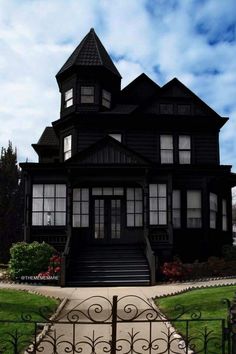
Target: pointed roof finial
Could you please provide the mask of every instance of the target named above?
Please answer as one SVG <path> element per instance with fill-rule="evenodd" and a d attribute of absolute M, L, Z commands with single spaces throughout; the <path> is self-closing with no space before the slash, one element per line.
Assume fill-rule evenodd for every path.
<path fill-rule="evenodd" d="M 110 71 L 114 74 L 121 78 L 121 76 L 110 57 L 94 30 L 94 28 L 91 28 L 90 31 L 83 39 L 60 70 L 56 76 L 58 76 L 66 71 L 70 68 L 76 66 L 99 66 L 104 67 Z"/>

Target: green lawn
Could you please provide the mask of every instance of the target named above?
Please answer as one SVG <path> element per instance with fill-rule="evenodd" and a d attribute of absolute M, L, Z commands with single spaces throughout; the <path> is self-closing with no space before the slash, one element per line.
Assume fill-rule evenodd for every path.
<path fill-rule="evenodd" d="M 32 294 L 22 291 L 2 289 L 0 292 L 0 353 L 9 354 L 14 353 L 12 343 L 17 336 L 18 340 L 18 350 L 24 349 L 33 337 L 35 328 L 33 324 L 20 323 L 22 320 L 22 314 L 31 316 L 32 320 L 44 322 L 39 313 L 40 308 L 47 307 L 49 308 L 44 312 L 46 316 L 50 316 L 56 309 L 59 303 L 57 300 L 38 295 Z M 19 321 L 18 323 L 4 322 L 5 321 Z"/>
<path fill-rule="evenodd" d="M 188 337 L 192 339 L 189 344 L 195 345 L 199 353 L 206 353 L 221 354 L 222 352 L 221 344 L 222 336 L 222 321 L 213 319 L 227 319 L 227 306 L 222 303 L 222 299 L 226 298 L 232 300 L 236 291 L 236 286 L 223 286 L 225 287 L 210 288 L 206 289 L 192 290 L 183 294 L 168 297 L 160 299 L 156 299 L 156 303 L 168 319 L 176 319 L 180 312 L 181 311 L 174 308 L 180 304 L 188 311 L 182 316 L 178 318 L 180 319 L 171 321 L 173 325 L 182 336 L 186 338 L 187 330 L 189 334 Z M 201 320 L 193 321 L 186 321 L 187 319 L 191 319 L 191 314 L 195 313 L 199 315 L 198 308 L 201 312 Z M 208 319 L 208 321 L 203 321 L 203 319 Z M 204 335 L 206 336 L 206 340 L 204 340 Z"/>

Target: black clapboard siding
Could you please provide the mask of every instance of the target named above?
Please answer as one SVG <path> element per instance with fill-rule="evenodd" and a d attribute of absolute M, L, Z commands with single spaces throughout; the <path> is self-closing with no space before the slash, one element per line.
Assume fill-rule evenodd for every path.
<path fill-rule="evenodd" d="M 210 134 L 198 133 L 200 134 L 195 134 L 193 137 L 193 144 L 195 159 L 195 163 L 198 164 L 218 164 L 219 162 L 219 154 L 218 137 L 216 133 Z"/>
<path fill-rule="evenodd" d="M 157 162 L 157 142 L 158 140 L 157 135 L 155 132 L 147 131 L 127 131 L 126 134 L 126 145 L 133 150 L 137 152 L 143 156 L 153 161 Z"/>

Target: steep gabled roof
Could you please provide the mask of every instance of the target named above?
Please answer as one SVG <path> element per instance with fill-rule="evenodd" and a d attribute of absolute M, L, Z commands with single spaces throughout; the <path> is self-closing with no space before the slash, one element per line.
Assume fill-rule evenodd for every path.
<path fill-rule="evenodd" d="M 102 66 L 106 68 L 119 77 L 121 76 L 110 57 L 100 40 L 92 27 L 90 31 L 83 39 L 57 74 L 56 76 L 58 76 L 70 68 L 74 66 Z"/>
<path fill-rule="evenodd" d="M 154 95 L 157 93 L 160 88 L 154 81 L 149 78 L 146 74 L 143 73 L 140 75 L 124 88 L 121 92 L 121 98 L 122 102 L 123 102 L 131 104 L 140 104 L 149 99 Z"/>
<path fill-rule="evenodd" d="M 220 115 L 216 112 L 201 99 L 192 91 L 187 87 L 179 80 L 177 78 L 173 78 L 173 79 L 166 83 L 161 89 L 160 94 L 161 96 L 184 97 L 192 98 L 195 102 L 199 103 L 199 105 L 206 109 L 211 114 L 219 116 Z M 176 94 L 175 89 L 179 90 Z M 170 95 L 171 90 L 172 90 L 172 94 Z"/>
<path fill-rule="evenodd" d="M 69 159 L 65 161 L 66 164 L 99 165 L 129 165 L 138 166 L 149 165 L 150 161 L 145 158 L 124 145 L 113 138 L 109 136 L 106 136 L 84 150 L 78 153 Z"/>

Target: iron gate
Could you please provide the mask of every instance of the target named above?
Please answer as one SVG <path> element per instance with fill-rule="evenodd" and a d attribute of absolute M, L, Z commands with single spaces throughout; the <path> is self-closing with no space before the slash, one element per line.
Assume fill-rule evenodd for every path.
<path fill-rule="evenodd" d="M 91 354 L 110 353 L 141 354 L 145 353 L 152 354 L 188 354 L 192 353 L 217 354 L 236 354 L 236 325 L 234 304 L 224 299 L 224 303 L 228 308 L 229 314 L 228 319 L 212 319 L 202 318 L 201 313 L 197 308 L 190 313 L 181 306 L 177 306 L 178 314 L 175 318 L 167 319 L 152 303 L 134 295 L 128 295 L 119 298 L 115 295 L 111 300 L 101 296 L 92 296 L 74 307 L 63 311 L 56 320 L 48 319 L 45 315 L 47 308 L 41 309 L 39 314 L 22 314 L 20 321 L 0 321 L 1 330 L 0 347 L 0 354 L 40 353 L 51 354 L 74 353 Z M 208 330 L 207 326 L 210 322 L 214 322 L 215 326 L 220 328 L 220 335 L 216 335 L 215 331 Z M 197 324 L 202 324 L 198 334 L 191 336 L 191 327 Z M 177 333 L 175 326 L 182 324 L 181 334 Z M 8 325 L 12 324 L 17 327 L 9 332 Z"/>

